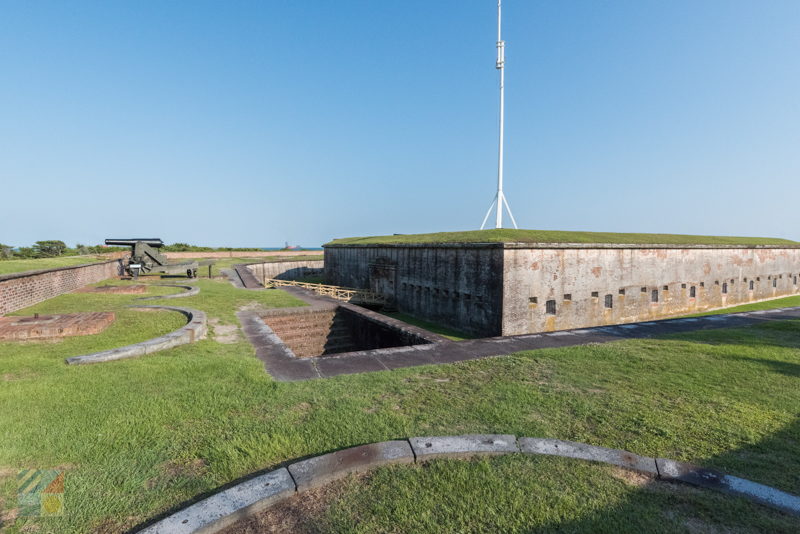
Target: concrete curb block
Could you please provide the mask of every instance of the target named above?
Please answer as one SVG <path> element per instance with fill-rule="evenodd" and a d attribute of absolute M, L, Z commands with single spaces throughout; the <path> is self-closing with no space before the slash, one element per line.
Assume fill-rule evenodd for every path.
<path fill-rule="evenodd" d="M 200 501 L 140 531 L 140 534 L 171 534 L 212 533 L 220 530 L 251 514 L 256 513 L 281 500 L 295 493 L 296 488 L 291 476 L 286 468 L 281 468 L 244 482 Z"/>
<path fill-rule="evenodd" d="M 165 306 L 152 306 L 138 305 L 130 308 L 161 309 L 180 312 L 187 317 L 188 323 L 179 329 L 165 335 L 138 343 L 122 347 L 94 353 L 66 358 L 66 363 L 72 365 L 99 363 L 149 354 L 159 351 L 194 342 L 205 337 L 207 333 L 207 321 L 205 313 L 196 309 Z"/>
<path fill-rule="evenodd" d="M 189 297 L 199 294 L 200 288 L 195 286 L 172 284 L 155 284 L 154 287 L 171 287 L 185 289 L 185 292 L 181 293 L 159 296 L 142 297 L 135 300 L 146 300 L 169 299 Z"/>
<path fill-rule="evenodd" d="M 555 439 L 520 437 L 504 434 L 473 434 L 457 436 L 420 437 L 361 445 L 309 458 L 245 481 L 212 495 L 136 532 L 140 534 L 162 534 L 215 533 L 241 519 L 277 503 L 295 493 L 327 484 L 353 473 L 362 472 L 385 465 L 419 463 L 436 458 L 466 458 L 478 455 L 498 455 L 518 453 L 565 457 L 604 463 L 653 475 L 663 480 L 682 482 L 738 496 L 796 516 L 800 516 L 800 497 L 758 483 L 672 460 L 639 456 L 626 451 Z"/>
<path fill-rule="evenodd" d="M 520 452 L 515 435 L 488 434 L 477 434 L 473 435 L 426 437 L 408 438 L 418 462 L 437 458 L 466 458 L 478 455 L 499 455 Z"/>
<path fill-rule="evenodd" d="M 640 456 L 624 450 L 612 449 L 580 443 L 554 439 L 538 438 L 519 438 L 520 451 L 527 454 L 535 454 L 559 456 L 600 462 L 654 475 L 658 474 L 655 458 Z"/>
<path fill-rule="evenodd" d="M 414 463 L 415 456 L 407 440 L 398 440 L 362 445 L 318 456 L 289 465 L 288 469 L 294 479 L 298 491 L 314 488 L 343 477 L 351 473 L 362 472 L 381 466 L 400 463 Z"/>
<path fill-rule="evenodd" d="M 661 479 L 684 482 L 696 486 L 743 497 L 770 507 L 776 508 L 793 515 L 800 515 L 800 497 L 782 491 L 775 488 L 712 470 L 673 460 L 658 458 L 656 462 Z"/>

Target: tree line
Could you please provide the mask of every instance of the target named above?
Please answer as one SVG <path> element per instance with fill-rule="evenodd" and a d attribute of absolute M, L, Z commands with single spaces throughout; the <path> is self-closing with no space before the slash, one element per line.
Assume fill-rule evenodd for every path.
<path fill-rule="evenodd" d="M 60 240 L 41 240 L 28 247 L 16 247 L 0 243 L 0 260 L 48 258 L 64 256 L 89 255 L 123 251 L 127 251 L 128 247 L 117 247 L 102 245 L 89 246 L 78 243 L 74 247 L 70 247 Z M 221 251 L 259 251 L 261 248 L 243 248 L 221 247 L 217 248 L 191 245 L 186 243 L 175 243 L 163 246 L 161 250 L 169 252 L 198 252 Z"/>

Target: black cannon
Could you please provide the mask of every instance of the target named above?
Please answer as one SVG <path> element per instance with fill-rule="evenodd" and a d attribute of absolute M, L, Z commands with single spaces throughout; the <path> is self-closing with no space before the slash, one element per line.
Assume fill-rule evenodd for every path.
<path fill-rule="evenodd" d="M 164 244 L 162 240 L 157 238 L 136 238 L 132 239 L 106 239 L 104 244 L 114 246 L 131 246 L 132 252 L 125 270 L 135 279 L 141 274 L 155 273 L 172 274 L 181 274 L 185 273 L 188 278 L 196 278 L 199 265 L 197 261 L 177 263 L 169 263 L 166 257 L 159 250 Z"/>

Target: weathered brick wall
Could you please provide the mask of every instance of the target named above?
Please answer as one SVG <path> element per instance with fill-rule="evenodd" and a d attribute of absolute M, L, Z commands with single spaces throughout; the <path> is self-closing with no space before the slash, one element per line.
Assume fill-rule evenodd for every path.
<path fill-rule="evenodd" d="M 413 245 L 386 246 L 374 245 L 325 246 L 325 277 L 329 283 L 341 286 L 368 289 L 394 298 L 396 307 L 403 312 L 480 336 L 498 335 L 501 330 L 503 250 L 502 244 L 465 244 Z"/>
<path fill-rule="evenodd" d="M 483 336 L 510 335 L 651 320 L 784 296 L 800 294 L 800 248 L 780 247 L 637 246 L 552 244 L 535 246 L 516 244 L 437 244 L 433 245 L 335 245 L 325 247 L 325 272 L 328 283 L 349 287 L 366 288 L 395 298 L 398 310 L 463 331 Z"/>
<path fill-rule="evenodd" d="M 644 321 L 694 313 L 800 293 L 800 248 L 761 247 L 663 246 L 644 247 L 607 245 L 577 246 L 566 244 L 534 247 L 506 244 L 503 272 L 504 284 L 502 335 L 509 335 Z"/>
<path fill-rule="evenodd" d="M 43 301 L 88 285 L 122 274 L 122 260 L 117 259 L 105 262 L 69 267 L 39 271 L 33 271 L 0 276 L 0 315 L 28 307 Z"/>

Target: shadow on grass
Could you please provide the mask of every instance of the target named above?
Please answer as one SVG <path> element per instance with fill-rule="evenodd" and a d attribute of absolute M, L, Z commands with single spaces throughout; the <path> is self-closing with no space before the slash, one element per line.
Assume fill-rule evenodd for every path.
<path fill-rule="evenodd" d="M 553 532 L 590 533 L 665 532 L 757 532 L 800 533 L 800 518 L 739 497 L 704 489 L 694 489 L 682 483 L 652 481 L 634 492 L 616 506 L 600 510 L 577 520 L 554 523 L 525 531 L 530 533 Z M 788 448 L 795 449 L 800 441 L 800 418 L 780 431 L 759 442 L 699 462 L 704 467 L 714 467 L 728 474 L 758 482 L 765 479 L 758 472 L 770 473 L 774 480 L 776 473 L 782 473 L 781 480 L 773 487 L 800 496 L 800 457 L 790 465 L 777 462 L 772 455 L 775 451 Z M 744 462 L 748 463 L 748 474 L 738 473 L 734 466 Z M 683 523 L 683 529 L 677 530 L 679 523 Z"/>

